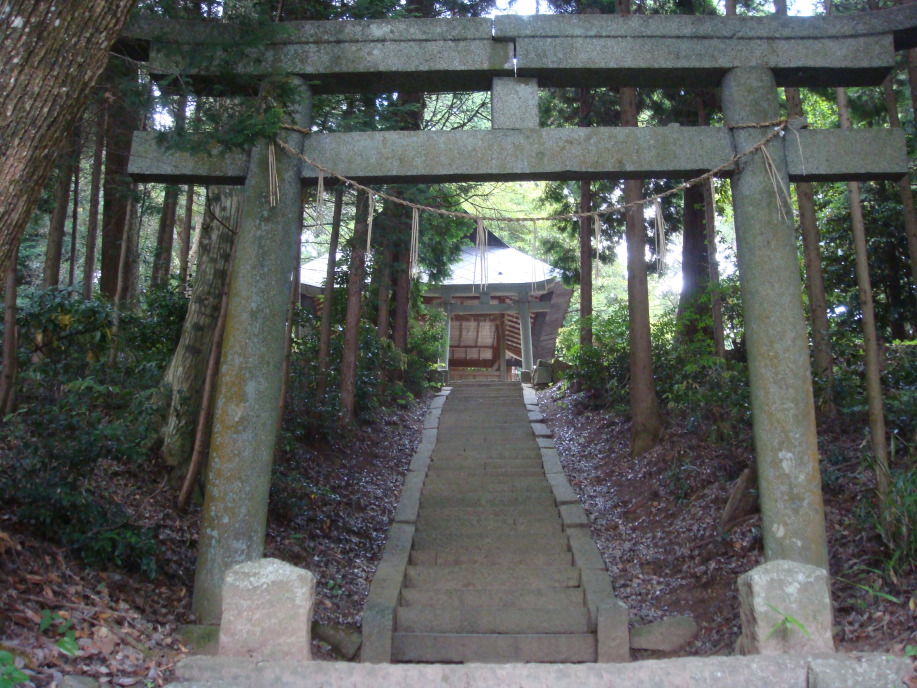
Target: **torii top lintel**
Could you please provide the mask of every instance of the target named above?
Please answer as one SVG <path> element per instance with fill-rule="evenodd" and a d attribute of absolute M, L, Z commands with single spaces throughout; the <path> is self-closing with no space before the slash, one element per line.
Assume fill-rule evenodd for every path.
<path fill-rule="evenodd" d="M 254 77 L 281 72 L 301 75 L 320 93 L 415 91 L 488 91 L 495 76 L 535 77 L 543 87 L 716 87 L 729 69 L 746 66 L 772 68 L 779 86 L 862 86 L 879 84 L 894 64 L 894 51 L 917 45 L 917 3 L 891 9 L 846 16 L 820 17 L 761 17 L 568 15 L 500 16 L 493 18 L 422 19 L 277 23 L 258 29 L 258 41 L 252 40 L 252 30 L 224 23 L 146 18 L 129 23 L 121 43 L 132 46 L 139 57 L 148 58 L 153 76 L 181 73 L 201 86 L 217 82 L 232 85 L 226 74 Z"/>

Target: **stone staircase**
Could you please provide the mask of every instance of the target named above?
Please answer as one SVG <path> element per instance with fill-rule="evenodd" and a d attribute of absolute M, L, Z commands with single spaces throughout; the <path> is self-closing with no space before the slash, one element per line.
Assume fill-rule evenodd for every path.
<path fill-rule="evenodd" d="M 596 662 L 600 657 L 626 661 L 628 656 L 626 608 L 615 602 L 608 575 L 588 531 L 586 516 L 562 474 L 554 446 L 547 437 L 537 438 L 533 426 L 546 435 L 536 406 L 526 406 L 520 384 L 468 382 L 455 385 L 427 428 L 428 459 L 413 466 L 420 474 L 407 477 L 401 505 L 416 500 L 416 507 L 400 520 L 412 531 L 409 547 L 406 536 L 396 556 L 407 560 L 393 569 L 403 571 L 393 603 L 390 646 L 381 653 L 374 652 L 373 622 L 364 623 L 364 660 L 406 662 Z M 395 590 L 385 570 L 393 567 L 384 557 L 380 570 L 385 583 L 372 589 L 368 609 L 379 603 L 379 592 Z M 602 614 L 609 617 L 602 642 L 597 638 Z M 421 485 L 418 496 L 410 493 Z"/>

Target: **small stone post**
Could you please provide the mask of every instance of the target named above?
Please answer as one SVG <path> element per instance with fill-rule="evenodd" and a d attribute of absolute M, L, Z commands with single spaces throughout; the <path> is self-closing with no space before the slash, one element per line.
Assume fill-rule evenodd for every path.
<path fill-rule="evenodd" d="M 732 182 L 739 271 L 746 328 L 754 440 L 758 469 L 765 555 L 767 560 L 790 560 L 828 569 L 825 525 L 817 449 L 814 404 L 792 209 L 783 189 L 775 189 L 768 172 L 764 155 L 760 153 L 739 160 Z M 722 100 L 726 125 L 755 123 L 775 120 L 779 115 L 776 84 L 770 69 L 752 67 L 730 70 L 722 81 Z M 773 130 L 768 128 L 733 129 L 736 153 L 747 150 Z M 767 146 L 780 183 L 788 190 L 788 177 L 782 139 L 777 138 Z"/>
<path fill-rule="evenodd" d="M 522 369 L 528 371 L 532 371 L 534 366 L 533 357 L 533 349 L 529 299 L 528 294 L 520 294 L 519 307 L 520 330 L 522 354 Z"/>
<path fill-rule="evenodd" d="M 218 376 L 217 393 L 194 589 L 193 610 L 202 624 L 220 623 L 222 603 L 221 592 L 225 572 L 235 564 L 261 558 L 264 544 L 270 476 L 276 437 L 277 401 L 280 391 L 286 313 L 302 217 L 300 169 L 301 161 L 275 145 L 279 203 L 272 207 L 269 198 L 269 141 L 258 141 L 252 150 L 244 191 L 240 230 L 236 243 L 223 350 Z M 311 119 L 311 90 L 305 82 L 296 78 L 302 97 L 294 107 L 293 124 L 307 128 Z M 301 150 L 303 134 L 283 130 L 279 137 L 296 150 Z"/>

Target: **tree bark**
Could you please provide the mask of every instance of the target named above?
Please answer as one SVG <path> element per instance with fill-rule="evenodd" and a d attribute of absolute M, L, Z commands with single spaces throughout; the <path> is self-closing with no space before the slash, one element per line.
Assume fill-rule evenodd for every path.
<path fill-rule="evenodd" d="M 797 182 L 796 187 L 797 202 L 800 219 L 800 230 L 802 235 L 806 276 L 806 286 L 808 298 L 815 374 L 827 383 L 819 401 L 820 409 L 829 415 L 834 415 L 835 411 L 832 392 L 833 372 L 833 360 L 829 336 L 826 300 L 820 251 L 820 240 L 815 211 L 813 189 L 809 182 Z M 786 100 L 788 118 L 799 118 L 804 116 L 799 89 L 786 87 L 784 91 Z M 775 0 L 776 15 L 787 16 L 786 0 Z"/>
<path fill-rule="evenodd" d="M 278 438 L 282 429 L 288 393 L 292 349 L 296 308 L 300 303 L 301 288 L 302 242 L 302 236 L 300 232 L 296 248 L 296 262 L 291 276 L 290 295 L 287 312 L 285 336 L 285 346 L 283 354 L 281 376 L 281 386 L 278 400 L 276 433 Z"/>
<path fill-rule="evenodd" d="M 100 264 L 101 269 L 99 289 L 102 294 L 110 299 L 115 299 L 118 290 L 120 275 L 121 242 L 126 235 L 125 229 L 129 221 L 131 186 L 127 176 L 132 132 L 139 126 L 139 115 L 127 102 L 120 86 L 136 74 L 136 69 L 122 59 L 113 56 L 106 71 L 106 99 L 109 105 L 106 130 L 105 163 L 103 198 L 102 240 Z"/>
<path fill-rule="evenodd" d="M 71 233 L 71 242 L 69 262 L 68 286 L 72 288 L 75 283 L 78 236 L 79 202 L 80 204 L 80 175 L 82 147 L 83 145 L 81 133 L 81 126 L 78 124 L 75 128 L 75 139 L 77 143 L 75 157 L 75 164 L 73 174 L 72 228 Z"/>
<path fill-rule="evenodd" d="M 910 177 L 907 175 L 898 180 L 897 185 L 902 205 L 902 211 L 909 252 L 911 274 L 913 283 L 917 288 L 917 212 L 913 195 L 910 184 Z M 893 87 L 894 72 L 888 76 L 883 83 L 883 90 L 890 128 L 900 128 L 901 124 L 897 107 L 897 102 Z"/>
<path fill-rule="evenodd" d="M 408 330 L 410 307 L 411 276 L 410 271 L 410 251 L 409 246 L 402 249 L 397 257 L 397 264 L 395 272 L 395 310 L 392 330 L 392 342 L 398 350 L 403 351 L 407 349 Z"/>
<path fill-rule="evenodd" d="M 205 377 L 221 305 L 228 277 L 234 236 L 238 231 L 241 206 L 240 189 L 232 187 L 212 187 L 209 192 L 200 239 L 201 245 L 199 264 L 179 342 L 163 377 L 162 385 L 170 397 L 168 414 L 163 429 L 163 456 L 168 465 L 176 467 L 178 472 L 183 472 L 190 460 L 194 443 L 195 427 L 204 396 Z"/>
<path fill-rule="evenodd" d="M 187 186 L 181 232 L 179 236 L 180 245 L 179 252 L 179 284 L 185 284 L 188 279 L 188 268 L 191 245 L 191 241 L 193 222 L 194 198 L 195 187 L 192 183 Z"/>
<path fill-rule="evenodd" d="M 4 316 L 4 337 L 2 355 L 2 379 L 0 379 L 0 414 L 5 415 L 12 411 L 14 397 L 16 370 L 17 370 L 18 330 L 16 319 L 17 313 L 17 264 L 18 246 L 14 249 L 13 258 L 8 267 L 6 273 L 4 300 L 5 311 Z"/>
<path fill-rule="evenodd" d="M 702 306 L 701 296 L 706 290 L 709 278 L 707 249 L 708 247 L 706 222 L 707 216 L 703 188 L 699 186 L 692 186 L 684 190 L 683 207 L 682 286 L 676 316 L 679 336 L 685 343 L 692 343 L 698 340 L 700 335 L 704 335 L 708 340 L 712 338 L 712 327 L 699 325 L 706 314 L 706 308 Z"/>
<path fill-rule="evenodd" d="M 70 209 L 70 193 L 74 170 L 77 166 L 79 153 L 79 130 L 76 126 L 61 153 L 55 195 L 55 206 L 50 219 L 43 274 L 43 287 L 47 288 L 59 285 L 63 246 L 66 230 L 66 223 Z"/>
<path fill-rule="evenodd" d="M 164 200 L 159 221 L 157 240 L 154 256 L 151 279 L 151 286 L 160 287 L 168 285 L 171 266 L 174 237 L 174 229 L 176 221 L 178 203 L 179 187 L 175 185 L 170 185 L 165 188 Z"/>
<path fill-rule="evenodd" d="M 593 219 L 587 215 L 592 209 L 591 183 L 587 180 L 582 180 L 580 184 L 580 205 L 579 232 L 580 254 L 580 322 L 579 331 L 581 348 L 591 346 L 593 341 L 592 314 L 593 316 L 592 249 Z M 590 101 L 590 89 L 580 89 L 579 98 L 579 127 L 589 127 Z"/>
<path fill-rule="evenodd" d="M 719 274 L 717 256 L 716 240 L 715 193 L 712 179 L 707 179 L 704 184 L 705 223 L 708 263 L 708 281 L 712 285 L 711 306 L 713 326 L 713 339 L 715 355 L 721 358 L 726 357 L 721 293 L 719 287 Z"/>
<path fill-rule="evenodd" d="M 321 320 L 319 339 L 317 394 L 319 398 L 323 397 L 326 389 L 327 381 L 327 372 L 330 347 L 331 325 L 337 252 L 339 242 L 344 190 L 343 186 L 338 186 L 335 190 L 331 232 L 329 240 L 329 249 L 325 283 L 323 293 Z"/>
<path fill-rule="evenodd" d="M 884 407 L 872 291 L 870 280 L 865 225 L 860 194 L 860 185 L 855 182 L 848 182 L 848 193 L 855 252 L 858 293 L 861 309 L 864 345 L 867 399 L 871 442 L 877 482 L 878 511 L 882 525 L 888 525 L 889 472 L 884 413 Z M 846 89 L 837 88 L 838 116 L 843 130 L 851 127 Z"/>
<path fill-rule="evenodd" d="M 349 275 L 340 381 L 340 423 L 351 424 L 355 418 L 355 401 L 357 358 L 359 343 L 359 333 L 361 302 L 361 293 L 364 284 L 365 262 L 365 247 L 368 228 L 368 195 L 364 192 L 358 192 L 357 199 Z"/>
<path fill-rule="evenodd" d="M 100 194 L 107 114 L 107 107 L 101 102 L 96 121 L 96 130 L 90 186 L 90 199 L 89 212 L 87 220 L 87 229 L 83 276 L 83 298 L 88 301 L 92 296 L 95 267 L 95 260 L 100 204 Z"/>
<path fill-rule="evenodd" d="M 91 87 L 104 67 L 109 48 L 119 34 L 131 8 L 136 4 L 134 0 L 86 0 L 79 2 L 36 2 L 32 0 L 6 0 L 3 5 L 4 20 L 0 29 L 0 135 L 0 157 L 4 162 L 0 169 L 0 274 L 5 274 L 21 235 L 27 224 L 66 137 L 73 128 L 88 99 Z"/>
<path fill-rule="evenodd" d="M 390 241 L 387 236 L 384 240 L 384 245 L 379 262 L 380 272 L 378 294 L 377 327 L 378 336 L 382 341 L 390 338 L 389 326 L 392 277 L 392 264 L 394 256 Z"/>

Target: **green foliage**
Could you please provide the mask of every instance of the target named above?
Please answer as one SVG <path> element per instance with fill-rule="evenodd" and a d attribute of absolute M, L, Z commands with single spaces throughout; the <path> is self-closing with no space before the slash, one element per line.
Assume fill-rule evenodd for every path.
<path fill-rule="evenodd" d="M 76 551 L 88 564 L 102 568 L 116 566 L 155 576 L 157 546 L 152 531 L 132 525 L 126 512 L 115 500 L 100 498 L 91 487 L 101 461 L 135 467 L 148 459 L 151 440 L 155 437 L 160 414 L 156 390 L 165 364 L 176 344 L 186 299 L 176 292 L 165 290 L 145 294 L 136 307 L 121 311 L 119 348 L 123 353 L 110 360 L 109 354 L 115 329 L 114 310 L 103 300 L 85 302 L 58 288 L 42 291 L 23 291 L 18 321 L 22 329 L 17 410 L 6 419 L 2 437 L 0 487 L 19 518 L 36 533 Z"/>
<path fill-rule="evenodd" d="M 0 688 L 9 688 L 29 681 L 29 677 L 16 667 L 14 655 L 6 651 L 0 651 Z"/>
<path fill-rule="evenodd" d="M 52 634 L 56 639 L 56 645 L 63 653 L 69 656 L 74 657 L 79 653 L 79 648 L 76 641 L 73 621 L 69 618 L 65 618 L 59 613 L 44 609 L 39 624 L 39 631 L 43 633 L 50 630 Z"/>
<path fill-rule="evenodd" d="M 808 638 L 812 638 L 804 624 L 795 618 L 769 603 L 765 602 L 766 606 L 783 617 L 771 628 L 767 637 L 769 638 L 776 633 L 780 633 L 783 637 L 787 637 L 794 627 L 804 634 Z"/>

